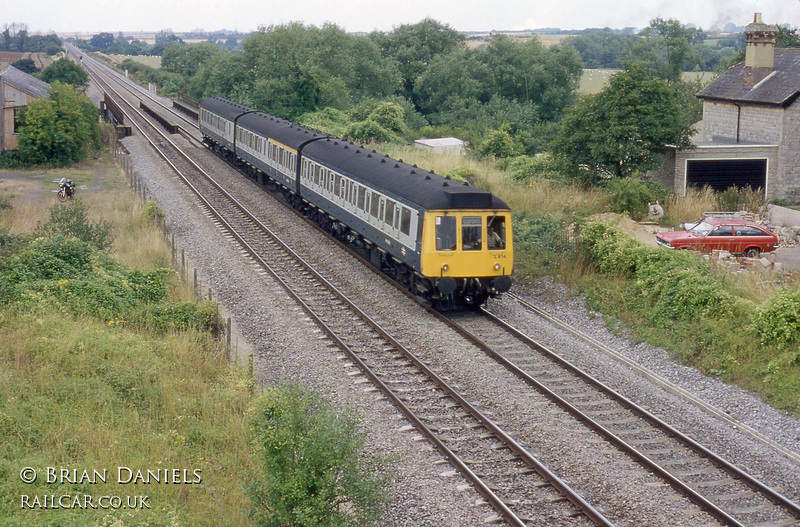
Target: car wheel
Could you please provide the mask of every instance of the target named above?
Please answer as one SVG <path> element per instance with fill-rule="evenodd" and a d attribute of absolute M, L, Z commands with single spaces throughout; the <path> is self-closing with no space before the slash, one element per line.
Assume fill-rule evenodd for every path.
<path fill-rule="evenodd" d="M 755 247 L 751 247 L 753 248 L 748 248 L 744 253 L 745 256 L 751 258 L 758 258 L 760 254 L 760 249 Z"/>

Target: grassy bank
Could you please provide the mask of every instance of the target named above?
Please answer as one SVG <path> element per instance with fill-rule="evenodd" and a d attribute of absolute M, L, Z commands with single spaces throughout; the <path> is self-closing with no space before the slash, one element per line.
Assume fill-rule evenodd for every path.
<path fill-rule="evenodd" d="M 242 478 L 252 470 L 247 413 L 251 400 L 251 382 L 242 370 L 227 364 L 223 348 L 208 328 L 216 314 L 215 307 L 194 301 L 190 292 L 169 267 L 169 248 L 152 220 L 154 213 L 129 192 L 116 166 L 109 160 L 59 171 L 26 171 L 4 174 L 0 186 L 4 199 L 0 214 L 1 250 L 0 292 L 3 296 L 0 324 L 0 524 L 11 525 L 248 525 L 249 502 L 242 487 Z M 36 239 L 26 235 L 48 221 L 50 207 L 56 203 L 52 180 L 68 176 L 79 184 L 78 194 L 92 222 L 108 221 L 115 241 L 107 254 L 81 242 L 58 235 Z"/>

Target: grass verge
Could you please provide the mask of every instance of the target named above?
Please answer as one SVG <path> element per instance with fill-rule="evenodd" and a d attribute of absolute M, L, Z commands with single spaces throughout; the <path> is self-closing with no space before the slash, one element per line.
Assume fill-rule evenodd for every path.
<path fill-rule="evenodd" d="M 170 270 L 156 271 L 169 264 L 169 249 L 152 220 L 152 215 L 131 192 L 123 191 L 124 179 L 108 158 L 98 164 L 57 171 L 21 171 L 2 178 L 11 205 L 0 210 L 0 231 L 4 231 L 0 245 L 0 292 L 3 296 L 0 324 L 0 524 L 10 526 L 53 525 L 111 526 L 116 525 L 248 525 L 249 504 L 241 478 L 253 469 L 248 411 L 251 403 L 251 381 L 242 369 L 228 364 L 221 343 L 193 317 L 203 311 L 202 319 L 216 314 L 215 307 L 194 301 L 190 292 Z M 92 218 L 111 222 L 116 237 L 109 254 L 62 236 L 34 239 L 29 233 L 47 221 L 48 208 L 56 204 L 52 180 L 68 176 L 87 188 L 77 191 Z"/>

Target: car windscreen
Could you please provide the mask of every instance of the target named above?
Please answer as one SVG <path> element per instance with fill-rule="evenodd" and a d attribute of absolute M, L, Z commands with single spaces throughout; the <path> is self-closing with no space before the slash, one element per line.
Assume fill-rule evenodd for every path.
<path fill-rule="evenodd" d="M 707 235 L 713 228 L 715 226 L 705 221 L 702 221 L 689 228 L 688 230 L 694 233 L 703 236 Z"/>

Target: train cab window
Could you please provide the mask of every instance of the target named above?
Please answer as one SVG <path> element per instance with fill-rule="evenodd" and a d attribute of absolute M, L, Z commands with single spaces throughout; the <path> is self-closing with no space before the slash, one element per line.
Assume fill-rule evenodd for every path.
<path fill-rule="evenodd" d="M 402 207 L 402 210 L 400 224 L 400 231 L 405 235 L 410 235 L 411 214 L 411 210 L 405 207 Z"/>
<path fill-rule="evenodd" d="M 481 237 L 482 221 L 481 217 L 464 216 L 462 219 L 462 249 L 466 251 L 481 250 Z"/>
<path fill-rule="evenodd" d="M 487 246 L 489 250 L 498 250 L 505 249 L 506 235 L 506 226 L 504 217 L 495 216 L 487 219 Z"/>
<path fill-rule="evenodd" d="M 436 251 L 454 251 L 456 248 L 456 216 L 435 216 L 436 240 Z"/>

